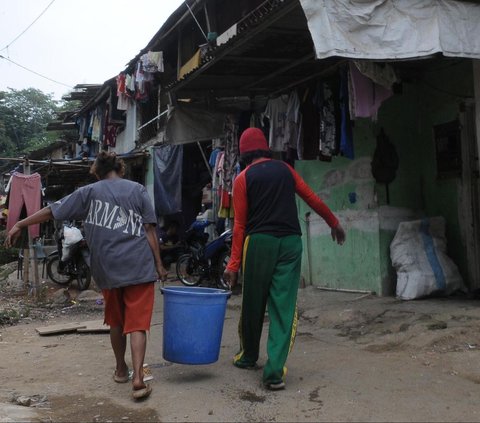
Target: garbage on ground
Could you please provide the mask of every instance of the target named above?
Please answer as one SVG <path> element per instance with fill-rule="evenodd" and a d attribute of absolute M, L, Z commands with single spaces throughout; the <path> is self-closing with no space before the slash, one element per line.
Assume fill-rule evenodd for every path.
<path fill-rule="evenodd" d="M 48 401 L 46 395 L 20 395 L 16 393 L 12 393 L 11 402 L 17 405 L 28 407 L 44 407 L 48 405 Z"/>
<path fill-rule="evenodd" d="M 392 264 L 397 272 L 397 281 L 396 294 L 399 299 L 410 300 L 436 294 L 449 295 L 459 290 L 465 290 L 464 283 L 456 265 L 447 255 L 447 242 L 445 234 L 445 220 L 442 216 L 413 221 L 400 223 L 398 230 L 390 246 Z"/>

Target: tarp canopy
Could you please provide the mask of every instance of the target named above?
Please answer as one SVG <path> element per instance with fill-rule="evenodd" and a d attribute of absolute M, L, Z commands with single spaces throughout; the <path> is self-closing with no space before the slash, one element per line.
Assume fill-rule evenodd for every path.
<path fill-rule="evenodd" d="M 480 58 L 480 4 L 453 0 L 300 0 L 306 16 L 318 59 L 334 56 L 363 59 L 385 60 L 392 59 L 403 59 L 427 56 L 437 53 L 442 53 L 446 56 L 469 58 Z"/>
<path fill-rule="evenodd" d="M 226 113 L 216 112 L 195 107 L 181 106 L 176 106 L 169 115 L 166 130 L 166 141 L 170 144 L 182 144 L 210 140 L 216 138 L 220 138 L 224 136 L 224 130 Z"/>

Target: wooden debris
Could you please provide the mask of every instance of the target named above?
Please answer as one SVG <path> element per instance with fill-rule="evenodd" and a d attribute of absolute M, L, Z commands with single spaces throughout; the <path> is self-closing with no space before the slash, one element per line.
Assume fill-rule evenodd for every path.
<path fill-rule="evenodd" d="M 88 321 L 82 322 L 83 323 L 81 324 L 86 326 L 78 329 L 77 332 L 82 333 L 97 333 L 108 332 L 110 331 L 110 327 L 108 325 L 104 324 L 103 320 L 96 320 L 92 321 Z"/>
<path fill-rule="evenodd" d="M 67 323 L 54 325 L 43 327 L 36 328 L 36 330 L 41 336 L 73 332 L 75 332 L 79 329 L 87 326 L 83 323 L 76 322 L 72 323 Z"/>

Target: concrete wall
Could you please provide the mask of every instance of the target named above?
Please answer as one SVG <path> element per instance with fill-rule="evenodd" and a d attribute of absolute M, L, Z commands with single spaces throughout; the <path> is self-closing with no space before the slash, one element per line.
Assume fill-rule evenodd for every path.
<path fill-rule="evenodd" d="M 443 68 L 439 65 L 423 73 L 418 82 L 404 83 L 402 94 L 398 94 L 386 101 L 379 111 L 378 122 L 362 119 L 355 121 L 354 138 L 356 159 L 352 161 L 339 157 L 329 163 L 314 161 L 301 161 L 296 164 L 297 170 L 336 213 L 348 231 L 346 244 L 342 247 L 335 246 L 329 237 L 329 229 L 321 219 L 312 214 L 313 221 L 310 225 L 310 264 L 308 250 L 308 237 L 304 236 L 303 276 L 307 282 L 324 287 L 354 289 L 373 291 L 382 295 L 394 294 L 395 278 L 389 256 L 389 247 L 399 223 L 425 216 L 443 215 L 447 221 L 447 236 L 450 254 L 459 267 L 463 275 L 467 275 L 465 244 L 462 238 L 459 223 L 459 186 L 461 178 L 442 180 L 437 179 L 433 130 L 434 125 L 457 119 L 461 102 L 473 93 L 471 62 L 466 61 Z M 390 205 L 386 204 L 386 186 L 376 184 L 371 175 L 370 164 L 380 128 L 384 128 L 386 134 L 397 149 L 400 165 L 395 181 L 390 186 Z M 303 202 L 299 202 L 299 215 L 302 220 L 303 231 L 306 235 L 305 212 L 310 209 Z M 357 201 L 352 204 L 350 193 L 356 193 Z"/>

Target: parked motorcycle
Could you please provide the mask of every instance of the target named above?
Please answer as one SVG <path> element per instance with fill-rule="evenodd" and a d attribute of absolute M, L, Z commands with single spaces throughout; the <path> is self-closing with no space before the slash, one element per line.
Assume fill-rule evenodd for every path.
<path fill-rule="evenodd" d="M 232 231 L 229 229 L 222 233 L 219 237 L 208 243 L 202 244 L 201 239 L 209 239 L 204 237 L 194 242 L 190 242 L 188 248 L 188 252 L 179 257 L 176 266 L 177 276 L 184 285 L 189 286 L 196 286 L 205 281 L 222 289 L 229 289 L 229 286 L 223 278 L 223 274 L 230 258 L 231 250 Z"/>
<path fill-rule="evenodd" d="M 76 235 L 72 235 L 71 242 L 65 245 L 66 241 L 65 236 L 62 236 L 63 240 L 63 246 L 59 254 L 61 243 L 59 243 L 59 249 L 53 252 L 48 255 L 46 268 L 49 278 L 54 282 L 60 285 L 69 285 L 73 280 L 77 281 L 78 290 L 85 290 L 89 288 L 91 280 L 91 274 L 89 266 L 89 250 L 83 235 L 77 235 L 77 231 L 71 231 Z M 80 232 L 77 228 L 70 228 L 64 227 L 64 232 L 68 229 L 76 229 Z"/>

